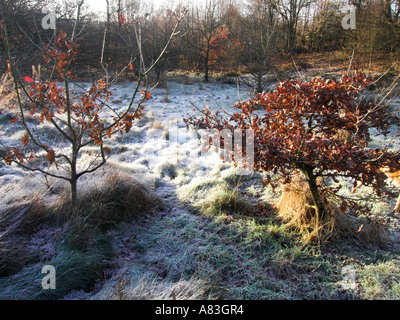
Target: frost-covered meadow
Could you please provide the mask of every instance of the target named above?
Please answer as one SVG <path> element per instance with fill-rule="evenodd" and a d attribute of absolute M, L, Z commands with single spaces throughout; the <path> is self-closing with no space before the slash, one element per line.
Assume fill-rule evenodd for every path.
<path fill-rule="evenodd" d="M 261 184 L 263 174 L 240 175 L 232 164 L 224 163 L 216 153 L 201 156 L 200 136 L 195 130 L 186 128 L 183 118 L 196 113 L 193 105 L 232 112 L 235 102 L 248 99 L 250 93 L 247 87 L 219 82 L 204 83 L 196 80 L 185 82 L 171 80 L 166 88 L 154 88 L 141 119 L 136 121 L 130 132 L 123 135 L 117 134 L 105 142 L 111 151 L 107 164 L 96 172 L 82 177 L 78 183 L 78 191 L 84 202 L 96 189 L 104 196 L 103 187 L 115 180 L 117 190 L 119 181 L 136 181 L 143 192 L 129 191 L 129 198 L 155 196 L 157 205 L 146 207 L 140 215 L 131 212 L 113 227 L 90 233 L 85 237 L 87 217 L 72 217 L 80 221 L 77 229 L 57 210 L 56 218 L 46 217 L 43 222 L 35 212 L 26 227 L 23 217 L 34 201 L 46 203 L 50 207 L 63 201 L 68 196 L 68 186 L 62 181 L 25 171 L 16 166 L 0 165 L 0 202 L 4 225 L 0 236 L 5 244 L 10 239 L 20 241 L 13 249 L 2 247 L 2 261 L 9 266 L 1 269 L 0 284 L 0 299 L 41 298 L 72 299 L 331 299 L 400 298 L 398 273 L 400 266 L 397 240 L 386 242 L 385 237 L 376 238 L 377 243 L 359 245 L 357 241 L 369 239 L 368 222 L 354 222 L 357 228 L 363 223 L 365 227 L 359 239 L 327 249 L 304 245 L 299 236 L 277 218 L 274 206 L 280 197 L 280 191 Z M 40 289 L 40 270 L 44 264 L 52 264 L 69 277 L 58 280 L 60 291 L 53 294 Z M 25 132 L 9 124 L 10 114 L 2 109 L 0 135 L 4 145 L 19 143 Z M 130 101 L 134 83 L 124 82 L 113 86 L 109 105 L 116 109 L 125 107 Z M 358 273 L 357 288 L 351 291 L 342 289 L 342 266 L 352 263 Z M 392 187 L 393 195 L 374 201 L 373 209 L 378 213 L 391 211 L 398 195 Z M 83 169 L 90 163 L 92 150 L 87 146 L 79 162 Z M 110 216 L 119 203 L 107 203 L 99 197 L 109 209 Z M 73 89 L 79 92 L 90 84 L 81 82 Z M 374 139 L 372 143 L 378 146 L 390 140 Z M 371 193 L 366 186 L 359 191 L 362 195 Z M 51 129 L 42 124 L 40 129 L 47 133 Z M 397 139 L 390 141 L 392 148 L 397 146 Z M 346 192 L 350 195 L 351 183 L 347 183 Z M 78 234 L 82 248 L 75 244 Z M 15 251 L 20 252 L 21 262 L 17 264 L 18 256 Z M 383 292 L 375 287 L 388 286 Z"/>
<path fill-rule="evenodd" d="M 200 143 L 199 136 L 192 130 L 188 130 L 182 119 L 195 112 L 192 103 L 201 108 L 207 106 L 214 109 L 218 108 L 230 112 L 234 110 L 233 106 L 236 101 L 248 98 L 248 89 L 231 85 L 215 83 L 211 84 L 196 83 L 189 85 L 177 82 L 170 82 L 167 89 L 155 88 L 152 92 L 152 98 L 146 104 L 143 118 L 137 121 L 130 132 L 124 135 L 116 134 L 106 141 L 106 145 L 112 150 L 108 163 L 130 172 L 149 182 L 159 178 L 162 170 L 167 164 L 176 165 L 181 171 L 185 168 L 191 172 L 186 174 L 191 177 L 208 174 L 218 161 L 217 155 L 212 155 L 206 159 L 200 157 Z M 22 182 L 30 189 L 41 188 L 40 176 L 33 178 L 33 176 L 16 165 L 8 166 L 2 164 L 1 171 L 1 184 L 5 191 L 10 189 L 14 184 Z M 25 132 L 22 126 L 8 124 L 13 115 L 3 109 L 1 116 L 2 125 L 0 129 L 2 147 L 20 145 Z M 135 83 L 126 82 L 112 86 L 109 105 L 116 110 L 124 109 L 130 102 Z M 52 137 L 51 133 L 57 134 L 49 123 L 43 123 L 33 122 L 28 124 L 46 138 Z M 90 153 L 96 151 L 96 147 L 87 147 L 78 163 L 80 168 L 84 169 L 92 161 Z M 78 83 L 72 87 L 72 91 L 80 94 L 91 85 L 86 83 Z M 104 119 L 111 121 L 114 113 L 104 108 Z M 68 153 L 68 144 L 59 143 L 58 150 Z M 19 198 L 19 194 L 13 193 L 12 197 Z M 30 176 L 28 185 L 26 175 Z"/>

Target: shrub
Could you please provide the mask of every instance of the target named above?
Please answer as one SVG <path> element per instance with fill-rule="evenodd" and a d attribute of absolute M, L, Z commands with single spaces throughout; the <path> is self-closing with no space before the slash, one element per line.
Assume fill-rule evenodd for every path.
<path fill-rule="evenodd" d="M 243 141 L 247 139 L 245 132 L 250 129 L 254 132 L 254 170 L 267 173 L 263 183 L 277 185 L 273 177 L 279 174 L 285 183 L 289 183 L 296 169 L 307 182 L 313 204 L 307 204 L 318 221 L 328 219 L 329 198 L 339 201 L 339 208 L 342 213 L 349 207 L 357 208 L 360 213 L 368 214 L 368 210 L 355 202 L 340 196 L 341 183 L 336 187 L 320 185 L 316 182 L 320 178 L 330 178 L 336 182 L 338 177 L 346 177 L 354 182 L 354 186 L 359 182 L 365 185 L 371 185 L 379 196 L 386 181 L 377 171 L 384 166 L 390 167 L 393 172 L 400 169 L 400 154 L 383 148 L 367 148 L 365 134 L 372 129 L 384 136 L 388 135 L 390 126 L 395 119 L 389 115 L 389 106 L 381 102 L 367 101 L 360 98 L 361 91 L 370 85 L 371 79 L 364 75 L 356 72 L 354 76 L 344 75 L 338 82 L 317 77 L 307 82 L 290 80 L 282 81 L 274 92 L 258 94 L 254 99 L 237 103 L 238 111 L 226 119 L 208 109 L 202 111 L 203 117 L 192 116 L 184 121 L 198 129 L 211 129 L 237 131 L 242 129 Z M 341 130 L 347 130 L 352 138 L 345 141 L 337 137 Z M 264 108 L 264 113 L 259 113 L 258 108 Z M 242 148 L 242 157 L 247 152 Z M 234 151 L 231 158 L 235 161 Z M 221 139 L 221 145 L 225 142 Z"/>

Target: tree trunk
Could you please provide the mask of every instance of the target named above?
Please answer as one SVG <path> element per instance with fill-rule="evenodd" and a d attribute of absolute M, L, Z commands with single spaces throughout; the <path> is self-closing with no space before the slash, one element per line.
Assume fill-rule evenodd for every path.
<path fill-rule="evenodd" d="M 73 207 L 76 206 L 78 197 L 77 194 L 77 182 L 78 178 L 77 173 L 77 169 L 78 149 L 75 143 L 73 143 L 72 148 L 72 155 L 71 164 L 70 181 L 69 179 L 71 190 L 71 203 Z"/>
<path fill-rule="evenodd" d="M 110 22 L 111 18 L 110 7 L 110 1 L 108 0 L 106 0 L 106 12 L 107 16 L 106 27 L 106 31 L 105 48 L 104 52 L 105 56 L 105 60 L 108 68 L 108 66 L 110 62 L 110 51 L 109 46 L 110 48 L 110 42 L 108 41 L 110 38 Z"/>
<path fill-rule="evenodd" d="M 70 179 L 71 195 L 71 201 L 72 207 L 75 207 L 77 203 L 77 181 L 76 177 Z"/>
<path fill-rule="evenodd" d="M 319 197 L 319 190 L 317 182 L 317 178 L 313 173 L 313 172 L 312 168 L 308 168 L 302 171 L 305 175 L 310 189 L 314 207 L 315 207 L 316 215 L 319 221 L 320 221 L 324 220 L 325 216 L 325 209 L 323 205 L 321 203 Z"/>
<path fill-rule="evenodd" d="M 207 56 L 205 60 L 205 75 L 204 79 L 206 83 L 207 82 L 208 84 L 209 80 L 209 67 L 208 54 L 207 52 Z"/>
<path fill-rule="evenodd" d="M 287 52 L 292 52 L 295 46 L 296 38 L 296 26 L 290 25 L 288 27 L 288 36 L 286 48 Z"/>
<path fill-rule="evenodd" d="M 263 86 L 262 81 L 263 73 L 261 69 L 260 69 L 258 73 L 257 82 L 257 93 L 262 93 L 263 91 Z"/>

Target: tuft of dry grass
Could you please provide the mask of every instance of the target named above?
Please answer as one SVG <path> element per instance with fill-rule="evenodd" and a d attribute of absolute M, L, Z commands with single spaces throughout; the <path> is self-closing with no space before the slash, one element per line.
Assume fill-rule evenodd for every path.
<path fill-rule="evenodd" d="M 7 108 L 10 104 L 16 97 L 13 87 L 13 82 L 11 76 L 8 74 L 4 74 L 0 79 L 0 102 Z"/>
<path fill-rule="evenodd" d="M 46 206 L 36 198 L 34 198 L 31 203 L 18 204 L 13 207 L 8 207 L 2 212 L 0 212 L 0 276 L 7 276 L 19 271 L 23 266 L 36 260 L 35 256 L 27 247 L 29 243 L 29 236 L 33 234 L 38 225 L 43 224 L 51 215 Z"/>
<path fill-rule="evenodd" d="M 282 186 L 282 195 L 276 205 L 278 213 L 278 217 L 286 222 L 286 227 L 293 229 L 300 234 L 306 243 L 316 241 L 321 242 L 331 239 L 351 239 L 360 241 L 366 244 L 382 246 L 386 245 L 388 241 L 388 237 L 387 230 L 384 226 L 365 219 L 352 217 L 342 213 L 338 209 L 332 201 L 326 208 L 326 216 L 323 221 L 319 221 L 312 206 L 313 204 L 311 193 L 307 182 L 303 179 L 299 177 L 295 177 L 291 183 Z"/>
<path fill-rule="evenodd" d="M 128 276 L 124 275 L 120 277 L 115 286 L 107 287 L 97 299 L 128 300 L 196 300 L 213 299 L 209 292 L 213 289 L 213 284 L 204 279 L 193 276 L 189 279 L 181 279 L 178 281 L 174 281 L 167 279 L 159 280 L 149 273 L 142 274 L 135 274 Z"/>
<path fill-rule="evenodd" d="M 369 244 L 375 246 L 384 247 L 388 244 L 389 240 L 389 235 L 388 231 L 386 227 L 380 224 L 372 222 L 373 221 L 367 221 L 366 223 L 362 225 L 362 229 L 360 226 L 359 230 L 359 233 L 358 231 L 359 237 L 364 243 Z"/>
<path fill-rule="evenodd" d="M 152 129 L 163 130 L 165 129 L 163 124 L 160 121 L 156 120 L 152 123 L 151 128 Z"/>
<path fill-rule="evenodd" d="M 291 183 L 282 185 L 282 194 L 276 206 L 277 208 L 279 218 L 286 222 L 286 226 L 294 229 L 301 234 L 306 242 L 312 242 L 315 240 L 321 241 L 320 240 L 329 238 L 332 234 L 336 226 L 335 211 L 333 207 L 326 208 L 326 218 L 320 222 L 313 207 L 313 202 L 310 189 L 307 182 L 303 179 L 299 177 L 294 177 Z"/>
<path fill-rule="evenodd" d="M 56 211 L 59 220 L 67 220 L 73 217 L 83 220 L 97 227 L 105 227 L 114 225 L 131 220 L 136 217 L 153 212 L 156 207 L 162 206 L 161 200 L 155 195 L 144 185 L 138 182 L 128 175 L 114 170 L 103 182 L 80 195 L 76 207 L 71 207 L 71 202 L 63 199 L 56 205 Z"/>
<path fill-rule="evenodd" d="M 107 265 L 114 253 L 110 236 L 108 234 L 110 228 L 117 227 L 121 224 L 151 213 L 156 207 L 161 205 L 161 201 L 144 186 L 129 176 L 113 170 L 105 180 L 82 193 L 76 206 L 72 207 L 67 196 L 52 204 L 46 203 L 44 197 L 34 199 L 31 203 L 19 204 L 9 207 L 0 212 L 0 299 L 59 299 L 74 290 L 90 290 L 91 286 L 103 276 L 103 270 Z M 43 291 L 37 283 L 41 278 L 40 269 L 45 264 L 55 265 L 60 275 L 56 290 L 50 293 Z"/>
<path fill-rule="evenodd" d="M 247 215 L 253 212 L 251 205 L 240 196 L 237 190 L 232 190 L 226 187 L 216 186 L 210 190 L 208 195 L 206 199 L 200 203 L 199 207 L 201 211 L 207 214 L 212 216 L 223 215 Z"/>

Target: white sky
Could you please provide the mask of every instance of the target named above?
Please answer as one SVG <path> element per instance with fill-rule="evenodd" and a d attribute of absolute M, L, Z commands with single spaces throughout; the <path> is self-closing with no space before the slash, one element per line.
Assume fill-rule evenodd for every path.
<path fill-rule="evenodd" d="M 104 0 L 85 0 L 85 3 L 89 5 L 91 9 L 91 11 L 96 12 L 105 12 L 106 6 L 106 1 Z M 167 3 L 168 0 L 144 0 L 144 2 L 152 2 L 156 8 L 164 3 Z"/>

